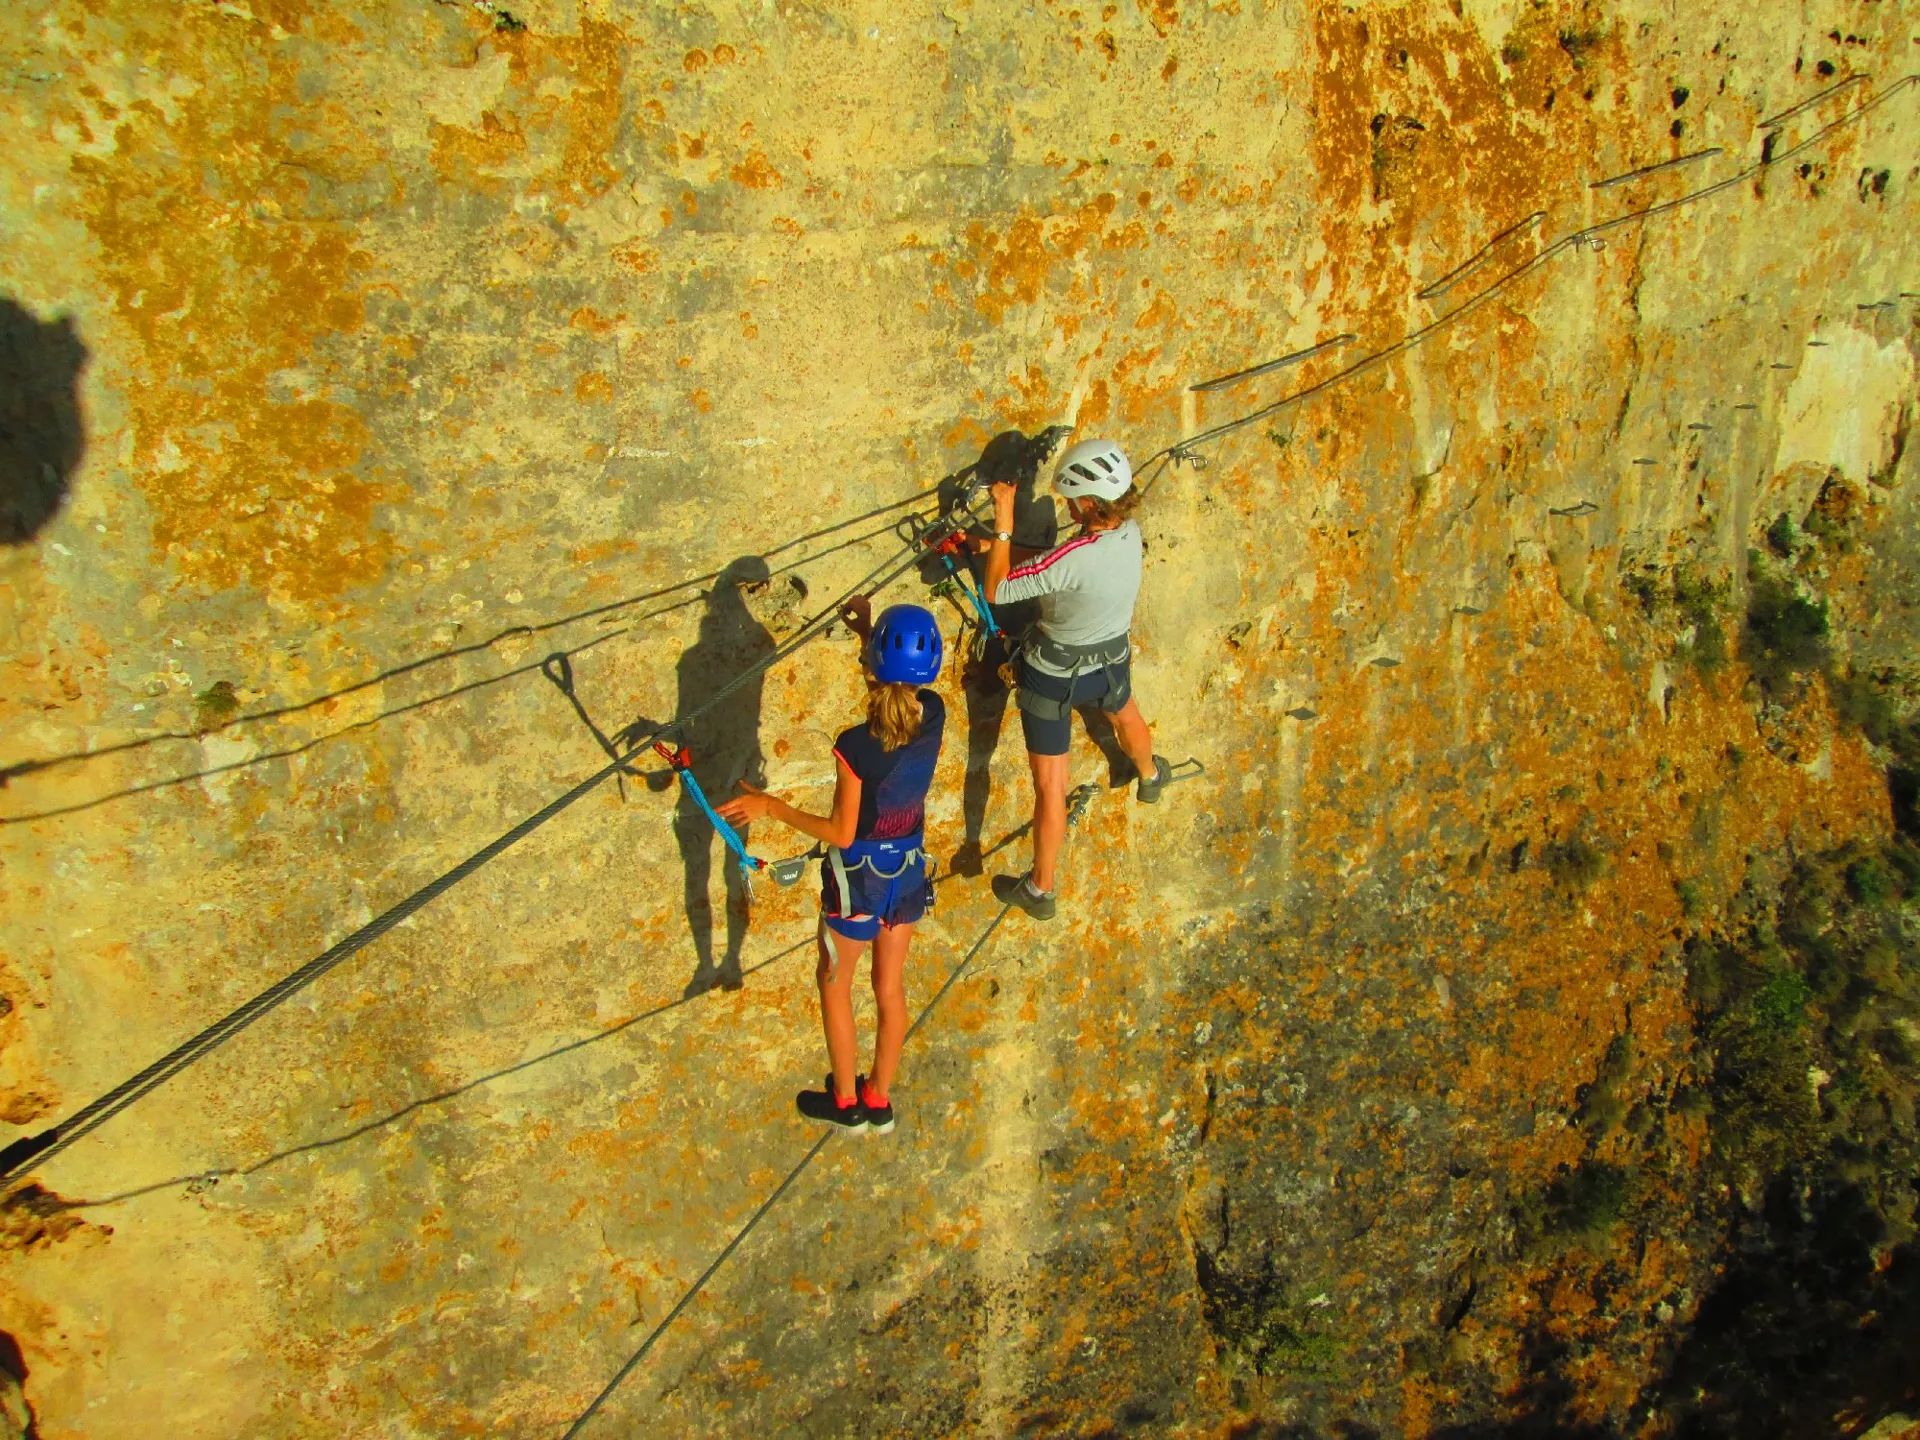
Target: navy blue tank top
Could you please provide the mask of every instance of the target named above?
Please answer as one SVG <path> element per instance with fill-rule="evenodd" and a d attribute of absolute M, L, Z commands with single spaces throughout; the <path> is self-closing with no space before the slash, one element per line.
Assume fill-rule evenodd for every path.
<path fill-rule="evenodd" d="M 886 752 L 865 723 L 845 730 L 835 741 L 835 753 L 863 783 L 854 841 L 900 838 L 918 834 L 924 826 L 924 802 L 933 778 L 943 738 L 946 715 L 943 699 L 929 689 L 916 692 L 922 708 L 922 724 L 915 738 L 898 749 Z"/>

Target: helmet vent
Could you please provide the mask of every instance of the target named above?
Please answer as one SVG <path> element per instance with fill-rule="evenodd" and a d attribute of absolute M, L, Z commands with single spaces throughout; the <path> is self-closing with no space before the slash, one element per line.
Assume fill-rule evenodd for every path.
<path fill-rule="evenodd" d="M 1124 495 L 1133 477 L 1125 453 L 1114 442 L 1102 439 L 1090 439 L 1074 445 L 1061 458 L 1054 480 L 1055 490 L 1071 499 L 1093 497 L 1112 502 Z"/>

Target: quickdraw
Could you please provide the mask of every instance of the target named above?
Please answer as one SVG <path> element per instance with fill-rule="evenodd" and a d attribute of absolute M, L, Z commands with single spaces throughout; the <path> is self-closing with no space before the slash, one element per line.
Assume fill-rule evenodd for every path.
<path fill-rule="evenodd" d="M 999 627 L 985 598 L 974 586 L 958 562 L 967 555 L 965 538 L 959 532 L 948 532 L 936 540 L 926 540 L 929 547 L 939 558 L 951 582 L 968 600 L 985 635 L 994 636 L 1000 633 Z"/>
<path fill-rule="evenodd" d="M 983 653 L 988 640 L 1003 633 L 983 595 L 971 582 L 964 561 L 968 552 L 964 532 L 958 527 L 975 518 L 967 509 L 964 496 L 945 519 L 930 523 L 913 516 L 905 517 L 896 530 L 905 543 L 919 547 L 938 560 L 946 575 L 931 587 L 934 594 L 951 598 L 957 590 L 967 601 L 962 610 L 963 632 L 970 621 L 974 629 L 973 647 L 976 658 Z"/>
<path fill-rule="evenodd" d="M 907 517 L 901 531 L 909 543 L 917 542 L 937 556 L 948 577 L 935 587 L 937 593 L 961 592 L 977 624 L 976 657 L 984 653 L 987 640 L 1004 635 L 985 596 L 971 578 L 964 526 L 984 520 L 974 509 L 979 493 L 988 487 L 988 479 L 975 464 L 954 477 L 960 483 L 941 520 L 929 524 Z M 1050 425 L 1026 439 L 1023 456 L 1016 464 L 1034 474 L 1045 464 L 1074 428 L 1067 425 Z"/>
<path fill-rule="evenodd" d="M 692 758 L 690 749 L 684 744 L 672 745 L 662 739 L 653 743 L 653 750 L 667 762 L 684 787 L 685 791 L 712 824 L 722 840 L 737 858 L 738 866 L 750 884 L 754 872 L 765 871 L 781 886 L 791 886 L 801 878 L 812 852 L 792 859 L 770 862 L 749 853 L 737 832 L 711 805 L 691 769 Z"/>

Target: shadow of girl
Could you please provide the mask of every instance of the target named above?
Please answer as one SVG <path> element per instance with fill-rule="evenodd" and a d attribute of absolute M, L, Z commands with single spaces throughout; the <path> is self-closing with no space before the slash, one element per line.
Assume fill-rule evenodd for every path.
<path fill-rule="evenodd" d="M 692 752 L 692 775 L 713 804 L 735 793 L 743 778 L 758 786 L 766 784 L 760 730 L 764 676 L 758 673 L 714 704 L 714 697 L 727 685 L 770 655 L 777 645 L 773 636 L 748 610 L 742 589 L 767 582 L 770 570 L 762 558 L 747 555 L 729 565 L 709 593 L 696 641 L 678 660 L 678 715 L 702 712 L 684 728 L 683 740 Z M 750 897 L 746 879 L 703 811 L 679 784 L 674 825 L 684 873 L 685 910 L 698 961 L 683 994 L 693 996 L 719 985 L 732 990 L 741 986 L 741 956 L 748 924 Z M 716 847 L 721 855 L 726 894 L 725 950 L 716 964 L 711 880 Z"/>

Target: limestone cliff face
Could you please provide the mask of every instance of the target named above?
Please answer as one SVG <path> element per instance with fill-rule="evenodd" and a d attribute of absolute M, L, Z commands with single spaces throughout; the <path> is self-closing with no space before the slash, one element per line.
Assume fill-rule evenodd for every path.
<path fill-rule="evenodd" d="M 602 768 L 607 743 L 699 704 L 898 549 L 905 504 L 1008 432 L 1067 422 L 1141 456 L 1326 379 L 1485 290 L 1562 235 L 1770 160 L 1878 95 L 1885 103 L 1730 189 L 1560 253 L 1417 346 L 1166 467 L 1152 488 L 1135 683 L 1164 753 L 1208 766 L 1155 811 L 1103 792 L 1071 844 L 1061 920 L 1007 919 L 909 1046 L 893 1137 L 830 1145 L 593 1421 L 601 1434 L 1424 1433 L 1521 1417 L 1606 1428 L 1670 1423 L 1655 1402 L 1744 1202 L 1711 1122 L 1682 1098 L 1714 1072 L 1697 947 L 1754 931 L 1797 859 L 1885 844 L 1914 644 L 1920 87 L 1888 93 L 1920 52 L 1899 5 L 1309 4 L 647 6 L 611 0 L 30 1 L 0 33 L 0 447 L 0 925 L 0 1119 L 35 1134 Z M 790 1096 L 819 1073 L 810 886 L 745 894 L 685 803 L 639 777 L 611 780 L 303 994 L 12 1189 L 0 1228 L 0 1331 L 43 1436 L 516 1434 L 553 1434 L 579 1412 L 810 1145 Z M 752 776 L 817 807 L 862 684 L 844 635 L 785 659 L 689 731 L 709 789 Z M 977 857 L 1024 821 L 1026 768 L 1006 700 L 955 670 L 933 848 Z M 981 873 L 955 873 L 915 943 L 910 998 L 922 1004 L 997 913 Z M 1630 1228 L 1544 1243 L 1579 1176 L 1640 1175 Z M 1187 386 L 1347 333 L 1349 345 L 1218 392 Z M 1590 183 L 1688 155 L 1687 164 L 1604 189 Z M 1108 778 L 1096 746 L 1077 740 L 1076 775 Z M 1769 623 L 1822 613 L 1804 647 Z M 1596 1093 L 1652 1119 L 1604 1124 Z M 1484 263 L 1421 296 L 1506 231 Z"/>

